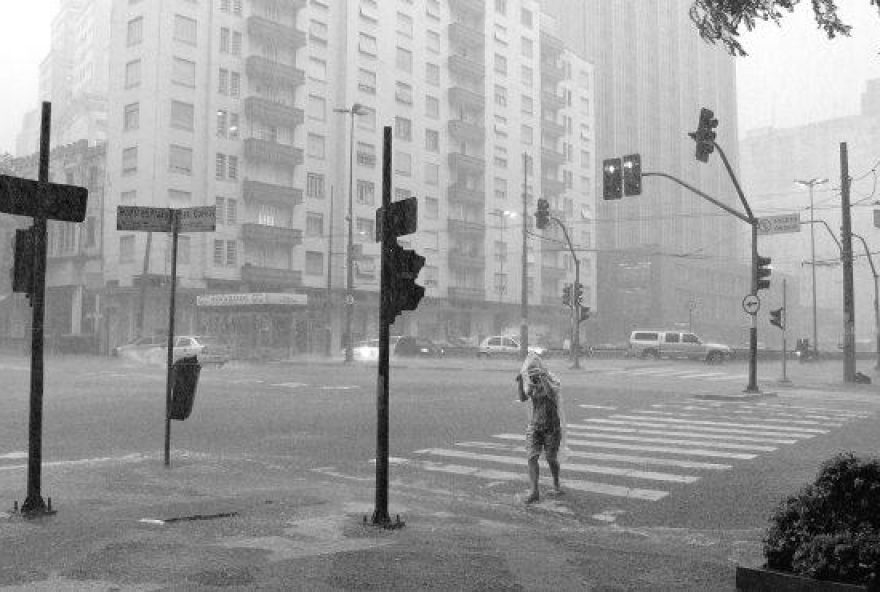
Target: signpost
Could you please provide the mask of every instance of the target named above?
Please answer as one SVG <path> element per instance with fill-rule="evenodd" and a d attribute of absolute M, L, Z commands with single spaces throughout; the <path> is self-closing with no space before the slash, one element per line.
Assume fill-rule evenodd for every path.
<path fill-rule="evenodd" d="M 117 206 L 117 231 L 172 232 L 172 245 L 169 322 L 167 346 L 166 397 L 164 455 L 164 466 L 170 466 L 170 434 L 173 379 L 173 355 L 176 289 L 177 253 L 179 232 L 207 232 L 214 231 L 216 227 L 216 214 L 214 206 L 197 207 L 180 209 L 132 206 Z"/>
<path fill-rule="evenodd" d="M 787 214 L 758 218 L 758 235 L 800 232 L 800 217 L 798 213 Z"/>

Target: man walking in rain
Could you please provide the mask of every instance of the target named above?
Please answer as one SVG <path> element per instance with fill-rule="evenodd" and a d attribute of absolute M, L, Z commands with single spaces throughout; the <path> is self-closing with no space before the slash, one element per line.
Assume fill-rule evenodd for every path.
<path fill-rule="evenodd" d="M 528 469 L 531 486 L 531 490 L 524 501 L 528 504 L 539 501 L 539 466 L 538 461 L 542 451 L 549 466 L 553 482 L 553 494 L 558 495 L 562 493 L 559 478 L 560 468 L 558 453 L 562 442 L 563 428 L 559 380 L 547 370 L 539 356 L 533 352 L 529 352 L 517 377 L 519 398 L 520 402 L 531 401 L 531 409 L 526 434 L 526 447 L 528 458 Z"/>

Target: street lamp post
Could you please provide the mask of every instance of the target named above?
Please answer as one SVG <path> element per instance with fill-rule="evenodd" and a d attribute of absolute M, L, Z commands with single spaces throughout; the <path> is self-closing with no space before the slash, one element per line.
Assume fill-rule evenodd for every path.
<path fill-rule="evenodd" d="M 512 211 L 498 209 L 491 213 L 500 217 L 500 224 L 501 242 L 506 246 L 506 229 L 505 218 L 515 218 L 518 214 Z M 504 279 L 504 262 L 507 255 L 507 250 L 499 257 L 499 276 L 500 274 L 499 282 Z M 503 302 L 505 291 L 506 293 L 506 282 L 503 283 L 499 283 L 496 287 L 499 302 Z"/>
<path fill-rule="evenodd" d="M 808 180 L 795 180 L 795 183 L 809 188 L 810 204 L 810 225 L 811 255 L 812 297 L 813 348 L 814 354 L 818 358 L 818 340 L 817 317 L 816 269 L 815 268 L 815 254 L 814 207 L 813 190 L 815 185 L 820 185 L 828 182 L 828 178 L 817 178 L 815 177 Z"/>
<path fill-rule="evenodd" d="M 875 369 L 880 369 L 880 295 L 878 295 L 878 280 L 880 277 L 874 264 L 872 254 L 865 239 L 860 235 L 851 232 L 850 234 L 861 241 L 865 250 L 872 272 L 874 287 L 874 301 L 875 323 L 875 335 L 877 350 L 877 358 L 875 364 Z"/>
<path fill-rule="evenodd" d="M 366 108 L 359 103 L 355 103 L 349 108 L 336 108 L 333 112 L 350 114 L 350 139 L 349 188 L 347 232 L 348 238 L 346 252 L 346 291 L 345 308 L 346 312 L 344 337 L 345 341 L 345 363 L 353 362 L 352 322 L 354 298 L 353 293 L 353 188 L 354 150 L 354 121 L 355 115 L 362 115 L 367 112 Z"/>

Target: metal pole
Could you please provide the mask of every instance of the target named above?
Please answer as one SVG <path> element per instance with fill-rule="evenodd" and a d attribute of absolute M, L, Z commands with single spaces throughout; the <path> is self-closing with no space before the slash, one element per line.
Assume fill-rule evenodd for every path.
<path fill-rule="evenodd" d="M 527 219 L 528 167 L 529 157 L 525 152 L 523 155 L 523 170 L 524 178 L 522 198 L 522 267 L 521 290 L 521 315 L 520 338 L 520 355 L 524 360 L 528 352 L 528 274 L 527 231 Z"/>
<path fill-rule="evenodd" d="M 330 191 L 329 216 L 328 233 L 327 264 L 327 275 L 326 298 L 325 306 L 326 312 L 325 318 L 326 326 L 326 336 L 327 340 L 326 347 L 326 354 L 328 357 L 332 356 L 332 332 L 331 328 L 332 322 L 332 276 L 333 270 L 332 263 L 332 259 L 334 208 L 334 188 L 331 184 Z"/>
<path fill-rule="evenodd" d="M 756 393 L 760 392 L 757 385 L 757 314 L 752 314 L 752 325 L 750 329 L 749 379 L 745 392 L 750 393 Z M 751 227 L 752 241 L 752 294 L 757 296 L 757 269 L 758 265 L 757 260 L 758 255 L 757 248 L 758 226 L 755 220 Z"/>
<path fill-rule="evenodd" d="M 848 383 L 855 382 L 855 335 L 854 324 L 855 312 L 853 282 L 853 267 L 850 202 L 850 187 L 848 169 L 848 154 L 846 142 L 840 142 L 841 181 L 841 197 L 842 219 L 841 236 L 842 252 L 843 277 L 844 331 L 844 381 Z"/>
<path fill-rule="evenodd" d="M 143 336 L 144 323 L 145 317 L 146 296 L 147 284 L 147 277 L 149 270 L 152 236 L 153 232 L 147 232 L 141 279 L 141 284 L 139 292 L 139 304 L 137 314 L 135 331 L 138 338 Z"/>
<path fill-rule="evenodd" d="M 164 454 L 164 463 L 166 467 L 170 466 L 170 446 L 171 412 L 173 381 L 173 350 L 175 327 L 176 279 L 178 236 L 178 218 L 176 209 L 170 208 L 170 216 L 172 231 L 172 244 L 169 323 L 167 346 L 166 396 L 165 429 Z"/>
<path fill-rule="evenodd" d="M 865 250 L 867 258 L 869 262 L 873 278 L 874 290 L 875 333 L 876 337 L 877 353 L 877 359 L 875 363 L 875 369 L 880 369 L 880 300 L 878 300 L 878 273 L 873 260 L 872 254 L 864 237 L 855 233 L 850 233 L 861 241 Z"/>
<path fill-rule="evenodd" d="M 30 393 L 28 464 L 27 495 L 21 510 L 23 514 L 34 515 L 45 513 L 48 509 L 41 495 L 42 428 L 44 373 L 44 314 L 46 263 L 47 223 L 45 208 L 47 196 L 40 192 L 37 213 L 34 217 L 33 237 L 32 316 L 32 347 Z M 42 102 L 38 181 L 48 184 L 49 178 L 50 138 L 51 124 L 51 102 Z"/>
<path fill-rule="evenodd" d="M 782 323 L 782 376 L 781 383 L 786 384 L 790 383 L 790 382 L 787 376 L 787 345 L 786 341 L 788 321 L 787 296 L 787 280 L 783 277 L 783 303 L 781 319 Z"/>
<path fill-rule="evenodd" d="M 815 179 L 811 179 L 809 183 L 810 208 L 811 256 L 812 292 L 812 317 L 813 339 L 813 349 L 815 357 L 818 358 L 818 340 L 817 317 L 817 296 L 815 255 L 814 208 L 814 191 Z"/>
<path fill-rule="evenodd" d="M 581 307 L 580 301 L 577 296 L 580 283 L 580 268 L 578 259 L 574 255 L 574 251 L 571 247 L 570 241 L 568 241 L 575 262 L 575 285 L 572 294 L 572 336 L 571 341 L 572 369 L 580 369 L 579 358 L 580 349 L 579 330 Z M 565 238 L 568 240 L 567 233 Z"/>
<path fill-rule="evenodd" d="M 389 345 L 390 325 L 394 319 L 390 314 L 389 295 L 392 287 L 389 251 L 395 238 L 390 237 L 391 224 L 386 224 L 383 219 L 382 230 L 380 305 L 380 323 L 378 373 L 377 384 L 377 439 L 375 509 L 372 518 L 372 524 L 387 526 L 391 521 L 388 511 L 389 455 Z M 382 207 L 383 215 L 389 211 L 391 206 L 392 127 L 386 125 L 383 129 Z"/>
<path fill-rule="evenodd" d="M 353 179 L 354 153 L 354 144 L 353 139 L 355 110 L 353 105 L 350 111 L 351 122 L 350 127 L 350 152 L 349 175 L 348 218 L 348 226 L 347 231 L 348 237 L 346 253 L 346 301 L 345 305 L 346 313 L 345 319 L 346 325 L 345 333 L 346 339 L 345 362 L 350 364 L 353 360 L 352 322 L 354 298 L 353 293 Z"/>

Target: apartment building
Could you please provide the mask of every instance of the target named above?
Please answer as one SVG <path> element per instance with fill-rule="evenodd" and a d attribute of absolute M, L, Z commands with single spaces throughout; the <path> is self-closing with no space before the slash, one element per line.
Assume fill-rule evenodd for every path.
<path fill-rule="evenodd" d="M 116 230 L 117 205 L 181 208 L 216 205 L 217 231 L 180 234 L 178 248 L 177 333 L 218 333 L 236 341 L 243 356 L 338 351 L 343 342 L 350 223 L 354 340 L 370 338 L 378 334 L 379 245 L 375 240 L 375 216 L 381 200 L 382 128 L 393 128 L 393 199 L 419 198 L 419 231 L 398 241 L 427 257 L 419 279 L 427 293 L 418 310 L 400 316 L 392 331 L 443 339 L 519 331 L 524 243 L 527 263 L 527 289 L 533 338 L 559 343 L 567 333 L 569 311 L 561 305 L 562 285 L 575 279 L 573 259 L 558 224 L 537 232 L 532 218 L 538 196 L 550 200 L 553 216 L 565 225 L 578 255 L 586 305 L 595 307 L 594 198 L 592 65 L 569 51 L 537 0 L 394 0 L 238 0 L 151 2 L 143 0 L 114 0 L 108 22 L 106 196 L 101 205 L 103 228 L 102 306 L 110 310 L 105 337 L 111 347 L 140 334 L 166 330 L 172 242 L 167 234 Z"/>

